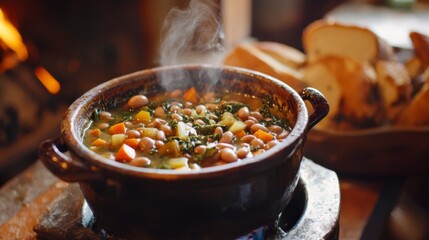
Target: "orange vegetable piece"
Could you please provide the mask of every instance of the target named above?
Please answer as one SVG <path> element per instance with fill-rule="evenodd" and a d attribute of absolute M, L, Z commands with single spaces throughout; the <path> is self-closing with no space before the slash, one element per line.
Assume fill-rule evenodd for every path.
<path fill-rule="evenodd" d="M 268 142 L 274 139 L 274 136 L 269 133 L 266 132 L 260 129 L 258 130 L 254 133 L 254 136 L 258 138 L 259 139 L 260 139 L 265 142 Z"/>
<path fill-rule="evenodd" d="M 240 138 L 246 135 L 245 131 L 243 130 L 240 131 L 235 134 L 236 137 Z"/>
<path fill-rule="evenodd" d="M 133 148 L 133 149 L 137 149 L 139 146 L 140 139 L 134 138 L 127 138 L 129 139 L 125 139 L 124 143 L 129 146 Z"/>
<path fill-rule="evenodd" d="M 193 87 L 192 87 L 186 91 L 183 96 L 184 99 L 195 104 L 196 103 L 198 102 L 199 98 L 198 94 L 195 88 Z"/>
<path fill-rule="evenodd" d="M 96 147 L 105 146 L 107 145 L 107 143 L 105 140 L 101 139 L 96 139 L 96 140 L 92 142 L 92 146 L 98 146 Z"/>
<path fill-rule="evenodd" d="M 123 122 L 119 122 L 121 123 L 118 123 L 110 127 L 109 130 L 110 134 L 125 134 L 126 132 L 126 127 L 124 123 Z"/>
<path fill-rule="evenodd" d="M 168 155 L 166 156 L 179 157 L 180 155 L 180 148 L 179 144 L 177 140 L 173 140 L 168 142 L 167 141 L 164 146 L 160 148 L 159 153 L 161 156 Z"/>
<path fill-rule="evenodd" d="M 123 144 L 119 149 L 116 154 L 115 159 L 116 161 L 123 162 L 128 162 L 135 158 L 136 154 L 136 151 L 131 147 L 126 144 Z"/>
<path fill-rule="evenodd" d="M 150 122 L 151 119 L 150 112 L 143 110 L 141 110 L 141 111 L 137 113 L 134 117 L 137 121 L 146 123 Z"/>
<path fill-rule="evenodd" d="M 98 137 L 101 136 L 101 130 L 97 128 L 95 129 L 93 129 L 88 132 L 90 136 Z"/>

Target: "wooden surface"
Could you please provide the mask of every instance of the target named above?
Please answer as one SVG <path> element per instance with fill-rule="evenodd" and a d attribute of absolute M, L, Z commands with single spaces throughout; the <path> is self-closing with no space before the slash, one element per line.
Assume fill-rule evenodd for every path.
<path fill-rule="evenodd" d="M 338 178 L 336 174 L 332 171 L 322 167 L 309 160 L 305 159 L 301 165 L 301 175 L 294 195 L 289 204 L 278 221 L 272 223 L 261 227 L 239 238 L 240 240 L 253 239 L 266 239 L 273 240 L 296 239 L 320 239 L 333 240 L 338 239 L 340 202 L 340 191 Z M 104 235 L 101 226 L 98 226 L 89 207 L 85 202 L 78 186 L 71 183 L 49 206 L 47 210 L 35 225 L 34 230 L 41 239 L 48 240 L 55 240 L 59 239 L 68 240 L 81 239 L 83 235 L 87 240 L 98 239 Z M 119 240 L 118 238 L 111 236 L 110 240 Z M 153 239 L 163 239 L 157 237 Z"/>
<path fill-rule="evenodd" d="M 37 162 L 20 175 L 14 178 L 1 187 L 0 192 L 0 239 L 35 239 L 36 235 L 32 229 L 39 218 L 45 211 L 47 206 L 60 194 L 67 188 L 68 184 L 61 181 L 48 172 L 40 162 Z M 360 239 L 368 221 L 372 216 L 373 212 L 382 192 L 384 184 L 377 181 L 360 181 L 353 179 L 340 179 L 341 200 L 340 223 L 340 239 Z"/>
<path fill-rule="evenodd" d="M 370 216 L 375 205 L 379 197 L 381 186 L 373 183 L 363 183 L 358 181 L 348 180 L 344 180 L 340 182 L 341 196 L 341 202 L 340 225 L 340 239 L 359 239 L 362 233 L 367 221 Z"/>

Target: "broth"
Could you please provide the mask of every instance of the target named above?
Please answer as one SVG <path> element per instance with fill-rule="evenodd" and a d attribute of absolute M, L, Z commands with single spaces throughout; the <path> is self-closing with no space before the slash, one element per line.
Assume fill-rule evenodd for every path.
<path fill-rule="evenodd" d="M 243 161 L 266 151 L 285 139 L 291 130 L 291 124 L 269 99 L 262 99 L 248 95 L 228 92 L 218 93 L 210 92 L 202 94 L 197 92 L 193 87 L 185 91 L 179 90 L 161 94 L 148 98 L 143 95 L 136 95 L 130 98 L 126 103 L 111 109 L 94 111 L 89 128 L 84 131 L 84 143 L 88 148 L 109 160 L 140 167 L 181 170 L 192 170 L 239 161 Z"/>

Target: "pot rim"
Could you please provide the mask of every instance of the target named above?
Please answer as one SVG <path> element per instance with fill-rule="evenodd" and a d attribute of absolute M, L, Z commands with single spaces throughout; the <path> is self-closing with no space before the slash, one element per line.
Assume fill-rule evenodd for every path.
<path fill-rule="evenodd" d="M 208 64 L 183 64 L 167 66 L 155 67 L 138 71 L 117 77 L 100 84 L 89 90 L 71 104 L 64 116 L 61 126 L 61 133 L 62 137 L 67 144 L 70 151 L 77 155 L 80 159 L 94 165 L 99 168 L 130 176 L 167 180 L 196 178 L 216 176 L 229 172 L 234 172 L 252 165 L 261 164 L 268 159 L 270 155 L 275 155 L 286 148 L 290 147 L 297 142 L 302 141 L 305 134 L 306 134 L 309 117 L 304 101 L 297 92 L 285 83 L 275 78 L 263 73 L 243 68 L 223 65 L 219 66 Z M 187 69 L 203 68 L 208 69 L 218 69 L 222 71 L 234 72 L 252 77 L 263 78 L 273 82 L 284 89 L 289 92 L 292 98 L 297 104 L 297 111 L 296 122 L 291 131 L 284 141 L 279 143 L 268 151 L 244 161 L 239 161 L 222 165 L 203 168 L 197 171 L 176 171 L 165 169 L 152 169 L 132 166 L 108 159 L 92 151 L 80 141 L 80 135 L 74 131 L 76 123 L 76 119 L 79 111 L 84 109 L 87 103 L 93 98 L 103 92 L 103 88 L 108 86 L 113 87 L 122 82 L 144 75 L 149 75 L 157 72 L 173 70 L 178 68 Z M 291 151 L 296 151 L 294 147 Z"/>

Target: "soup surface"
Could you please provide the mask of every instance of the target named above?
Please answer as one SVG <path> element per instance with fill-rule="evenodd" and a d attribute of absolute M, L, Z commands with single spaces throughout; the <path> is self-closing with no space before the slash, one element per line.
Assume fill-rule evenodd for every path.
<path fill-rule="evenodd" d="M 193 87 L 185 91 L 178 90 L 154 96 L 149 99 L 143 95 L 136 95 L 132 97 L 125 103 L 112 109 L 94 111 L 89 127 L 84 131 L 84 144 L 93 151 L 108 159 L 140 167 L 181 170 L 192 170 L 239 161 L 243 161 L 268 150 L 286 138 L 290 131 L 292 126 L 272 103 L 270 99 L 260 99 L 253 96 L 228 92 L 218 93 L 209 92 L 202 94 L 197 92 Z"/>

